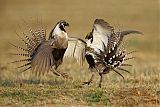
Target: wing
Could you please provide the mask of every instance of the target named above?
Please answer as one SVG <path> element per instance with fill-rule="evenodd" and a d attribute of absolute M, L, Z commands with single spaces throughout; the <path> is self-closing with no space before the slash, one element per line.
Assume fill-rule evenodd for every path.
<path fill-rule="evenodd" d="M 38 19 L 35 23 L 34 21 L 31 27 L 30 24 L 28 22 L 24 21 L 24 23 L 27 28 L 24 28 L 26 29 L 22 32 L 25 38 L 26 39 L 22 39 L 22 40 L 25 44 L 30 53 L 32 54 L 38 46 L 40 44 L 44 41 L 46 40 L 46 28 L 45 28 L 43 24 L 42 26 L 42 22 L 39 22 Z"/>
<path fill-rule="evenodd" d="M 25 64 L 18 67 L 17 68 L 25 69 L 20 72 L 23 72 L 29 70 L 31 67 L 31 61 L 35 58 L 33 58 L 35 54 L 35 53 L 39 47 L 39 45 L 46 41 L 46 30 L 44 26 L 43 27 L 42 23 L 37 20 L 36 22 L 32 24 L 32 26 L 28 23 L 24 21 L 25 25 L 24 26 L 23 32 L 22 30 L 21 33 L 16 33 L 17 35 L 23 43 L 26 46 L 24 47 L 12 44 L 11 45 L 20 50 L 24 52 L 22 52 L 12 53 L 12 55 L 20 56 L 24 56 L 25 58 L 26 59 L 21 59 L 11 62 L 14 63 L 20 63 L 24 62 Z M 22 34 L 23 36 L 19 35 Z M 19 58 L 18 56 L 17 58 Z"/>
<path fill-rule="evenodd" d="M 119 36 L 120 36 L 119 39 L 119 44 L 117 45 L 120 45 L 123 40 L 123 37 L 130 34 L 141 34 L 142 36 L 143 33 L 139 31 L 135 30 L 125 30 L 127 31 L 116 32 L 116 35 Z"/>
<path fill-rule="evenodd" d="M 101 49 L 99 50 L 104 51 L 104 48 L 103 43 L 104 43 L 106 47 L 108 43 L 108 39 L 112 34 L 114 30 L 112 26 L 110 26 L 110 24 L 106 22 L 102 19 L 96 19 L 93 26 L 93 32 L 92 30 L 93 35 L 93 39 L 92 46 L 90 47 L 97 49 Z"/>
<path fill-rule="evenodd" d="M 109 53 L 110 54 L 112 54 L 112 55 L 116 54 L 117 50 L 123 41 L 124 36 L 126 36 L 130 34 L 144 34 L 139 31 L 133 30 L 125 30 L 127 31 L 123 31 L 115 32 L 114 34 L 114 31 L 108 39 L 108 46 L 107 47 L 104 45 L 103 44 L 104 48 L 106 54 L 107 52 L 110 57 Z"/>
<path fill-rule="evenodd" d="M 52 53 L 52 49 L 51 45 L 47 42 L 45 43 L 44 43 L 38 48 L 37 53 L 36 51 L 32 58 L 31 63 L 31 69 L 33 73 L 36 73 L 34 74 L 41 76 L 39 75 L 44 75 L 44 74 L 49 72 L 50 67 L 53 65 L 54 61 Z"/>
<path fill-rule="evenodd" d="M 81 39 L 72 37 L 68 39 L 68 47 L 64 55 L 64 57 L 71 57 L 75 58 L 80 65 L 83 65 L 83 62 L 85 58 L 85 54 L 86 42 Z"/>

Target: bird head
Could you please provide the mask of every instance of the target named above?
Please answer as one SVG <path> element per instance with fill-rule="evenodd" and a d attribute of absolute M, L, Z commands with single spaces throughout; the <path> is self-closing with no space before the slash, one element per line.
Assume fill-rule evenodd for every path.
<path fill-rule="evenodd" d="M 58 28 L 63 31 L 66 32 L 65 27 L 65 26 L 69 26 L 69 25 L 66 21 L 62 20 L 58 22 L 57 25 Z"/>
<path fill-rule="evenodd" d="M 52 30 L 50 33 L 49 38 L 50 39 L 52 39 L 56 36 L 58 36 L 63 33 L 66 34 L 66 32 L 65 27 L 70 25 L 64 20 L 60 20 Z"/>
<path fill-rule="evenodd" d="M 86 35 L 85 39 L 88 40 L 93 38 L 92 32 L 90 32 Z"/>
<path fill-rule="evenodd" d="M 85 39 L 88 47 L 89 46 L 92 44 L 93 40 L 93 34 L 94 33 L 90 32 L 86 35 Z"/>

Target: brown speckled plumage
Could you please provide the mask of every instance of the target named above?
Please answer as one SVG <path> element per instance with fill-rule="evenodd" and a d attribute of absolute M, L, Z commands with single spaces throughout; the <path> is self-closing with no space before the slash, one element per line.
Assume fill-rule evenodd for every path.
<path fill-rule="evenodd" d="M 56 70 L 61 63 L 62 63 L 64 54 L 66 49 L 68 46 L 67 34 L 64 28 L 64 27 L 69 25 L 68 23 L 63 20 L 61 20 L 61 21 L 57 23 L 53 30 L 51 32 L 47 41 L 46 36 L 46 30 L 41 26 L 34 30 L 33 30 L 30 28 L 29 30 L 31 35 L 28 35 L 24 34 L 24 39 L 21 37 L 20 37 L 24 44 L 25 44 L 26 48 L 22 48 L 19 46 L 18 46 L 11 44 L 15 47 L 25 52 L 26 53 L 18 54 L 13 54 L 16 55 L 25 56 L 28 58 L 24 59 L 15 61 L 12 62 L 14 63 L 21 62 L 25 62 L 27 63 L 23 65 L 16 68 L 25 68 L 21 71 L 23 72 L 29 69 L 31 69 L 34 74 L 40 76 L 40 75 L 44 75 L 49 72 L 50 69 L 54 74 L 59 75 L 61 75 Z"/>

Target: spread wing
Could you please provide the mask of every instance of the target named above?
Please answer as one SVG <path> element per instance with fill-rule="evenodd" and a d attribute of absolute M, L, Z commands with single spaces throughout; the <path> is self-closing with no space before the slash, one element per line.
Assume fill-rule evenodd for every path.
<path fill-rule="evenodd" d="M 102 51 L 104 51 L 104 49 L 103 42 L 106 47 L 108 43 L 108 39 L 112 34 L 114 30 L 112 26 L 110 26 L 110 24 L 106 22 L 102 19 L 96 19 L 94 23 L 92 33 L 93 33 L 93 37 L 92 48 L 99 49 Z"/>
<path fill-rule="evenodd" d="M 123 38 L 128 35 L 131 34 L 144 34 L 142 32 L 134 30 L 127 30 L 125 31 L 113 32 L 109 38 L 108 39 L 108 46 L 106 47 L 108 52 L 110 50 L 112 49 L 110 48 L 114 48 L 117 44 L 117 49 L 122 42 L 123 42 Z M 115 49 L 114 49 L 115 51 L 117 50 Z"/>
<path fill-rule="evenodd" d="M 81 39 L 72 37 L 68 39 L 68 47 L 64 55 L 65 59 L 67 57 L 71 57 L 75 58 L 80 65 L 83 65 L 83 62 L 85 58 L 85 54 L 86 42 Z"/>
<path fill-rule="evenodd" d="M 54 61 L 52 53 L 52 49 L 53 50 L 49 42 L 45 42 L 47 43 L 43 43 L 33 55 L 31 62 L 31 69 L 33 73 L 36 73 L 34 74 L 41 76 L 39 75 L 43 75 L 48 72 L 49 72 L 50 67 L 53 65 Z"/>
<path fill-rule="evenodd" d="M 23 70 L 20 71 L 23 72 L 28 70 L 32 68 L 31 62 L 33 64 L 32 60 L 33 61 L 35 61 L 37 63 L 38 60 L 47 60 L 45 59 L 40 59 L 39 57 L 39 53 L 38 55 L 37 51 L 39 48 L 40 44 L 41 44 L 46 41 L 46 30 L 44 26 L 43 27 L 42 23 L 37 20 L 35 24 L 34 22 L 31 27 L 27 22 L 23 21 L 25 22 L 24 28 L 25 28 L 23 32 L 22 30 L 22 35 L 24 36 L 20 36 L 21 33 L 16 33 L 17 35 L 23 43 L 26 46 L 24 47 L 12 44 L 11 45 L 20 50 L 24 52 L 11 53 L 12 55 L 21 56 L 25 57 L 25 58 L 13 61 L 12 63 L 20 63 L 23 65 L 16 67 Z M 19 58 L 18 56 L 17 58 Z M 44 62 L 45 64 L 45 61 Z"/>
<path fill-rule="evenodd" d="M 119 36 L 119 44 L 118 44 L 119 46 L 122 41 L 124 37 L 125 36 L 131 34 L 141 34 L 142 36 L 143 33 L 139 31 L 135 30 L 125 30 L 127 31 L 116 32 L 116 35 Z"/>
<path fill-rule="evenodd" d="M 130 34 L 142 34 L 141 32 L 134 30 L 123 31 L 119 32 L 115 32 L 113 26 L 112 26 L 108 23 L 106 22 L 102 19 L 96 19 L 93 26 L 93 30 L 92 33 L 93 37 L 93 41 L 91 47 L 95 49 L 95 50 L 98 49 L 99 49 L 104 52 L 106 49 L 104 49 L 104 46 L 107 47 L 107 50 L 110 50 L 113 46 L 114 48 L 114 44 L 117 43 L 118 43 L 117 45 L 119 46 L 122 41 L 124 36 Z"/>

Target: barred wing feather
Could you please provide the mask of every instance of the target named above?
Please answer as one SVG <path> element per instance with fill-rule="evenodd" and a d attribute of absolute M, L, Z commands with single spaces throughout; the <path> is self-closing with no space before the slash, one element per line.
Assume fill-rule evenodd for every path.
<path fill-rule="evenodd" d="M 64 58 L 68 57 L 72 57 L 75 58 L 80 65 L 83 65 L 83 61 L 85 60 L 85 54 L 86 42 L 81 39 L 72 37 L 68 39 L 68 47 L 64 55 Z"/>
<path fill-rule="evenodd" d="M 41 76 L 39 75 L 44 75 L 44 74 L 49 72 L 50 67 L 53 65 L 54 61 L 52 54 L 52 48 L 50 44 L 48 43 L 50 42 L 45 42 L 47 43 L 42 44 L 34 55 L 32 60 L 31 63 L 31 68 L 33 73 L 36 73 L 34 74 Z"/>
<path fill-rule="evenodd" d="M 110 37 L 114 30 L 112 26 L 110 26 L 110 24 L 106 22 L 102 19 L 96 19 L 93 26 L 93 33 L 92 31 L 93 35 L 93 42 L 91 46 L 92 48 L 99 49 L 102 51 L 104 51 L 103 43 L 104 43 L 106 47 L 108 43 L 108 38 Z"/>

